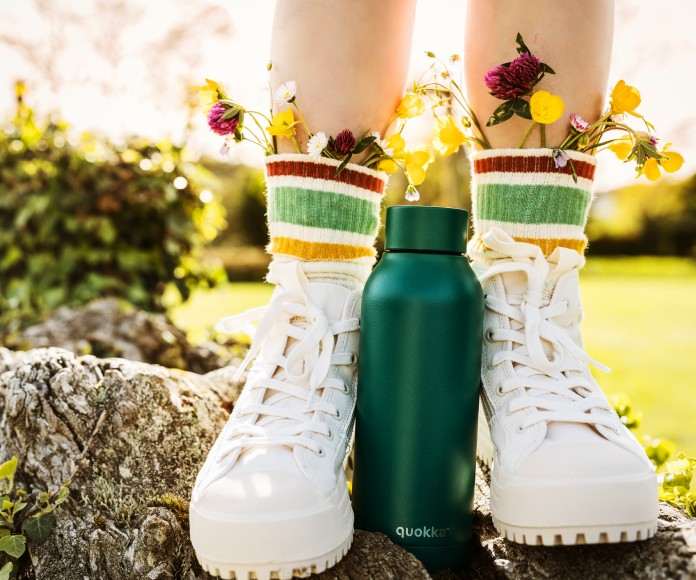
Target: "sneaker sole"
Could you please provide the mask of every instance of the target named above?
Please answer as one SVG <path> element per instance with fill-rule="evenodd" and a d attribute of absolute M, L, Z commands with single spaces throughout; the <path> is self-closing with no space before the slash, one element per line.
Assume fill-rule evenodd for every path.
<path fill-rule="evenodd" d="M 604 544 L 639 541 L 649 539 L 655 535 L 657 530 L 657 521 L 650 521 L 627 525 L 609 526 L 588 526 L 548 528 L 538 528 L 514 526 L 500 521 L 493 517 L 493 524 L 502 537 L 517 543 L 535 546 L 562 546 L 592 544 Z"/>
<path fill-rule="evenodd" d="M 219 562 L 207 559 L 196 552 L 198 560 L 205 571 L 226 580 L 289 580 L 294 577 L 305 578 L 315 574 L 322 573 L 336 564 L 345 556 L 351 546 L 353 538 L 353 532 L 336 549 L 317 557 L 305 560 L 289 562 L 266 564 L 244 564 Z"/>

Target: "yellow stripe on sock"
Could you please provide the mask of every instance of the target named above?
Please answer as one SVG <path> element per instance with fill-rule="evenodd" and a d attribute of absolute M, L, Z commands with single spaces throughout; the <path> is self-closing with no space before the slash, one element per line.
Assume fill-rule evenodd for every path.
<path fill-rule="evenodd" d="M 348 260 L 366 257 L 371 257 L 375 255 L 375 250 L 371 247 L 353 246 L 349 245 L 313 242 L 307 242 L 291 238 L 281 237 L 273 237 L 268 248 L 268 252 L 293 256 L 303 260 L 315 261 L 336 260 Z"/>
<path fill-rule="evenodd" d="M 540 247 L 543 253 L 546 257 L 550 256 L 557 247 L 562 247 L 571 249 L 576 251 L 582 255 L 586 249 L 587 243 L 587 239 L 573 239 L 567 238 L 547 239 L 514 237 L 515 241 L 532 244 Z M 469 243 L 470 251 L 476 250 L 479 251 L 492 251 L 484 244 L 481 234 L 475 236 Z"/>

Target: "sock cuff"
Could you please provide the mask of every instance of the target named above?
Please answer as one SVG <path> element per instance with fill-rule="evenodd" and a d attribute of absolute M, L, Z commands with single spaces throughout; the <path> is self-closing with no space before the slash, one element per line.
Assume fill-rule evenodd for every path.
<path fill-rule="evenodd" d="M 266 157 L 266 178 L 273 180 L 277 177 L 283 178 L 294 177 L 299 182 L 304 179 L 312 179 L 332 182 L 337 187 L 341 184 L 346 186 L 347 193 L 353 186 L 378 195 L 383 195 L 389 177 L 387 173 L 378 171 L 355 164 L 349 162 L 339 175 L 334 175 L 342 161 L 321 157 L 315 160 L 304 154 L 276 154 Z"/>
<path fill-rule="evenodd" d="M 350 163 L 336 176 L 341 161 L 324 158 L 315 160 L 304 154 L 282 154 L 266 157 L 267 211 L 271 241 L 267 251 L 275 255 L 284 255 L 309 261 L 357 260 L 375 259 L 374 243 L 379 227 L 380 207 L 388 179 L 388 174 Z"/>
<path fill-rule="evenodd" d="M 537 149 L 503 149 L 479 151 L 472 156 L 473 194 L 473 215 L 476 234 L 473 241 L 473 252 L 485 251 L 481 238 L 484 233 L 494 227 L 499 227 L 519 241 L 539 245 L 546 255 L 550 255 L 557 246 L 573 248 L 582 254 L 587 244 L 584 229 L 591 204 L 593 183 L 597 160 L 591 155 L 575 151 L 566 151 L 567 160 L 564 166 L 558 166 L 551 148 Z"/>

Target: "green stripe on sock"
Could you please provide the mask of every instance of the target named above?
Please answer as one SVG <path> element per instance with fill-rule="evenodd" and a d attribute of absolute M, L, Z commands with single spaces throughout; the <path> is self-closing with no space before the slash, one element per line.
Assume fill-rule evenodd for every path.
<path fill-rule="evenodd" d="M 527 224 L 563 224 L 584 226 L 587 212 L 591 201 L 591 194 L 581 189 L 554 185 L 518 185 L 496 184 L 478 184 L 477 189 L 477 205 L 476 210 L 478 219 Z"/>
<path fill-rule="evenodd" d="M 324 228 L 350 232 L 365 235 L 375 235 L 379 225 L 378 204 L 338 193 L 291 187 L 274 187 L 269 193 L 268 216 L 270 222 L 283 222 L 298 225 Z"/>

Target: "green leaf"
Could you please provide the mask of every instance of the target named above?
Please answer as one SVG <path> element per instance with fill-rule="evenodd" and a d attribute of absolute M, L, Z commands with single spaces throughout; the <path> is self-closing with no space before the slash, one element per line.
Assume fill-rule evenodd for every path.
<path fill-rule="evenodd" d="M 579 182 L 578 181 L 578 177 L 574 165 L 573 160 L 569 158 L 568 161 L 569 164 L 572 172 L 572 176 L 575 183 Z"/>
<path fill-rule="evenodd" d="M 11 535 L 0 538 L 0 552 L 4 551 L 6 553 L 15 558 L 19 558 L 24 554 L 26 546 L 26 538 L 22 535 Z"/>
<path fill-rule="evenodd" d="M 507 120 L 513 116 L 514 112 L 513 108 L 512 101 L 506 101 L 499 106 L 494 112 L 487 122 L 487 126 L 493 126 Z"/>
<path fill-rule="evenodd" d="M 11 573 L 13 569 L 13 565 L 11 562 L 7 562 L 0 570 L 0 580 L 9 580 L 10 576 L 10 572 Z"/>
<path fill-rule="evenodd" d="M 13 515 L 16 514 L 29 504 L 26 503 L 28 502 L 16 502 L 13 508 Z"/>
<path fill-rule="evenodd" d="M 529 102 L 524 100 L 525 99 L 517 98 L 509 102 L 511 106 L 514 113 L 515 114 L 523 118 L 530 120 L 532 119 Z"/>
<path fill-rule="evenodd" d="M 9 529 L 2 527 L 0 527 L 0 538 L 11 534 L 11 532 Z"/>
<path fill-rule="evenodd" d="M 48 537 L 56 520 L 54 513 L 44 513 L 39 515 L 26 518 L 22 524 L 22 531 L 35 543 L 40 544 L 44 542 Z"/>
<path fill-rule="evenodd" d="M 541 71 L 545 73 L 554 74 L 556 74 L 554 70 L 551 67 L 544 63 L 541 63 Z"/>
<path fill-rule="evenodd" d="M 70 493 L 70 489 L 66 486 L 62 486 L 59 490 L 56 497 L 55 501 L 56 505 L 61 503 L 65 501 L 68 497 Z"/>
<path fill-rule="evenodd" d="M 240 108 L 241 107 L 235 106 L 228 108 L 224 114 L 220 117 L 220 121 L 223 121 L 233 117 L 239 112 Z"/>
<path fill-rule="evenodd" d="M 368 136 L 359 140 L 353 149 L 352 154 L 358 154 L 363 151 L 376 140 L 376 136 Z"/>
<path fill-rule="evenodd" d="M 17 457 L 13 457 L 1 465 L 0 466 L 0 479 L 4 478 L 11 479 L 13 478 L 17 467 L 18 461 Z"/>
<path fill-rule="evenodd" d="M 518 46 L 517 50 L 518 54 L 526 53 L 531 54 L 531 52 L 524 42 L 522 37 L 520 33 L 518 31 L 516 39 Z"/>
<path fill-rule="evenodd" d="M 349 153 L 342 162 L 337 169 L 334 175 L 334 176 L 338 176 L 343 170 L 349 162 L 352 156 L 352 153 Z"/>

